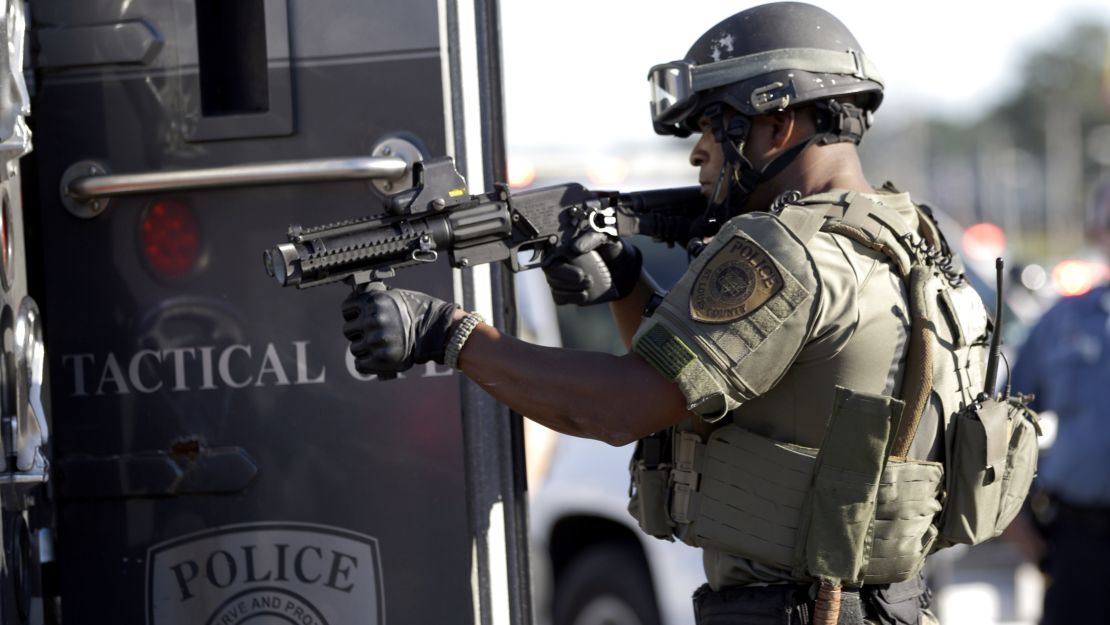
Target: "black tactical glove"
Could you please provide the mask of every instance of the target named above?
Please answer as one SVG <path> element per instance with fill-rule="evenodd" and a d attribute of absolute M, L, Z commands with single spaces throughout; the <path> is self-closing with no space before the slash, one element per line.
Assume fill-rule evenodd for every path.
<path fill-rule="evenodd" d="M 626 240 L 614 240 L 599 232 L 587 232 L 575 238 L 567 245 L 544 260 L 542 267 L 556 304 L 589 305 L 619 300 L 630 294 L 640 278 L 642 258 L 638 249 Z"/>
<path fill-rule="evenodd" d="M 424 293 L 399 289 L 377 288 L 350 295 L 343 303 L 342 310 L 345 321 L 342 332 L 351 343 L 350 350 L 354 356 L 356 369 L 363 374 L 381 374 L 405 371 L 414 365 L 433 361 L 442 365 L 456 306 Z"/>

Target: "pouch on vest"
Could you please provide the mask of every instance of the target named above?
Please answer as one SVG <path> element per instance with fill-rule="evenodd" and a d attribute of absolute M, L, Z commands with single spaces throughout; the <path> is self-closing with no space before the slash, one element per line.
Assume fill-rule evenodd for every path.
<path fill-rule="evenodd" d="M 947 498 L 939 526 L 941 538 L 948 543 L 977 544 L 999 535 L 1016 516 L 1029 489 L 1035 472 L 1038 452 L 1037 435 L 1041 432 L 1034 413 L 1026 408 L 1020 398 L 1008 398 L 1004 400 L 987 399 L 972 405 L 953 416 L 946 431 L 947 473 L 946 482 Z"/>
<path fill-rule="evenodd" d="M 895 399 L 839 390 L 838 415 L 840 442 L 818 449 L 774 441 L 733 424 L 716 429 L 704 446 L 697 443 L 689 454 L 699 474 L 695 480 L 678 480 L 671 486 L 692 481 L 699 485 L 691 496 L 674 498 L 671 513 L 676 535 L 689 544 L 716 549 L 789 570 L 799 567 L 799 544 L 826 551 L 820 558 L 843 558 L 828 552 L 827 531 L 841 531 L 830 527 L 828 515 L 853 514 L 859 522 L 847 531 L 850 555 L 843 557 L 865 583 L 891 583 L 908 579 L 919 572 L 938 532 L 933 524 L 940 509 L 939 499 L 943 477 L 939 462 L 887 459 L 879 475 L 867 477 L 844 464 L 856 466 L 848 457 L 862 452 L 851 434 L 862 422 L 886 422 L 901 405 Z M 869 466 L 879 465 L 887 442 L 877 431 Z M 831 489 L 821 503 L 806 503 L 814 495 L 815 471 L 821 488 Z M 818 453 L 826 454 L 825 470 L 817 470 Z M 851 509 L 838 506 L 845 499 L 851 500 Z M 815 515 L 822 518 L 814 527 Z"/>
<path fill-rule="evenodd" d="M 801 539 L 796 544 L 796 572 L 823 580 L 830 579 L 853 586 L 862 584 L 863 570 L 869 558 L 873 537 L 873 524 L 881 474 L 886 463 L 889 436 L 902 411 L 903 404 L 891 398 L 857 392 L 837 387 L 833 414 L 817 457 L 814 479 L 802 510 Z"/>
<path fill-rule="evenodd" d="M 669 445 L 669 436 L 657 434 L 641 440 L 637 445 L 629 467 L 631 478 L 628 511 L 637 521 L 641 529 L 646 533 L 657 538 L 673 540 L 674 525 L 671 521 L 667 512 L 671 466 L 669 462 L 665 462 Z"/>

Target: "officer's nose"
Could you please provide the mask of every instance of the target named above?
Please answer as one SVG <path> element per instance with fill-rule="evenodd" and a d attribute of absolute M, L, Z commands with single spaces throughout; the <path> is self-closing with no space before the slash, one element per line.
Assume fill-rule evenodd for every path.
<path fill-rule="evenodd" d="M 689 161 L 693 167 L 699 167 L 707 161 L 708 155 L 704 145 L 706 138 L 704 134 L 699 136 L 699 140 L 695 144 L 689 157 Z"/>

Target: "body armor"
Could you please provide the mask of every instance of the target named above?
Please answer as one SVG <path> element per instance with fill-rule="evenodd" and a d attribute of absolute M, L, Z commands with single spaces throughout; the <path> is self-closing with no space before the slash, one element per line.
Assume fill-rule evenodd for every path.
<path fill-rule="evenodd" d="M 910 312 L 907 357 L 897 397 L 838 386 L 831 415 L 817 415 L 828 423 L 818 446 L 781 442 L 724 419 L 712 426 L 703 417 L 641 442 L 632 460 L 633 492 L 630 510 L 647 533 L 731 554 L 788 571 L 799 580 L 835 578 L 850 586 L 899 582 L 918 574 L 929 552 L 956 543 L 974 544 L 998 535 L 1018 512 L 1036 469 L 1036 418 L 1018 398 L 992 398 L 984 392 L 990 320 L 979 297 L 963 278 L 932 219 L 921 208 L 916 230 L 868 197 L 850 192 L 843 202 L 828 204 L 799 202 L 758 220 L 768 232 L 783 228 L 803 248 L 818 231 L 839 235 L 885 256 L 907 288 Z M 660 324 L 645 331 L 645 345 L 668 345 L 673 358 L 684 339 L 676 335 L 660 338 Z M 776 383 L 773 379 L 750 389 L 755 396 Z M 802 323 L 788 315 L 783 323 Z M 789 282 L 792 272 L 779 268 Z M 751 381 L 729 380 L 732 386 Z"/>

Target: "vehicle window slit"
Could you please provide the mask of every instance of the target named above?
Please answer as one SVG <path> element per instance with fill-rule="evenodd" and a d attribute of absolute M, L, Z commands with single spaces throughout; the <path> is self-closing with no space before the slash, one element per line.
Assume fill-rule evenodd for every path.
<path fill-rule="evenodd" d="M 269 108 L 266 27 L 264 0 L 196 0 L 198 49 L 202 115 L 206 117 L 267 112 Z"/>

